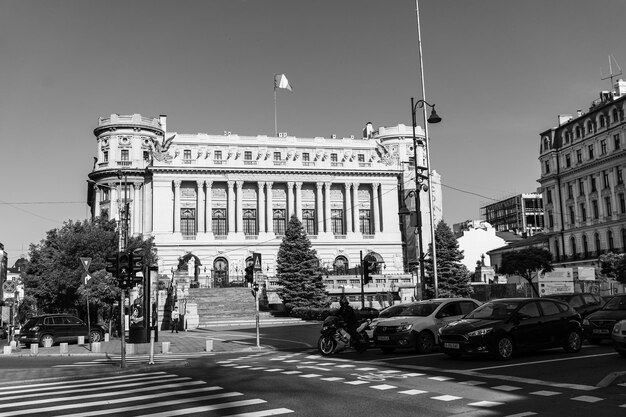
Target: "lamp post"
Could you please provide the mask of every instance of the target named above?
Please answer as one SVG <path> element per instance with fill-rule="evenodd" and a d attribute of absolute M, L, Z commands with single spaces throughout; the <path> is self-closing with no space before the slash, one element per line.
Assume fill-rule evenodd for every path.
<path fill-rule="evenodd" d="M 421 280 L 425 277 L 424 262 L 422 224 L 421 204 L 420 199 L 419 192 L 423 190 L 428 192 L 430 225 L 433 266 L 433 281 L 434 297 L 437 298 L 438 294 L 437 269 L 436 260 L 436 252 L 434 230 L 434 220 L 432 204 L 432 190 L 429 155 L 427 125 L 430 123 L 438 123 L 442 120 L 435 110 L 435 106 L 428 103 L 424 100 L 419 100 L 415 102 L 412 96 L 411 101 L 413 149 L 416 188 L 413 192 L 415 199 L 415 204 L 417 215 L 417 227 L 419 254 L 420 276 Z M 430 116 L 426 119 L 425 128 L 424 146 L 426 149 L 426 166 L 421 166 L 418 162 L 418 155 L 417 150 L 418 142 L 415 129 L 417 124 L 416 117 L 416 111 L 418 107 L 423 108 L 425 113 L 425 105 L 432 109 Z M 421 289 L 420 279 L 418 279 L 419 289 Z M 424 179 L 428 182 L 426 185 Z"/>

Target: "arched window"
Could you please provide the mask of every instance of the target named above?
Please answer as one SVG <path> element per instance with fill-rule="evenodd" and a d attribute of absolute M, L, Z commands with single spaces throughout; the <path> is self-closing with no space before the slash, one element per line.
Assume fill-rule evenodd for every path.
<path fill-rule="evenodd" d="M 183 236 L 195 236 L 196 232 L 195 225 L 196 221 L 195 216 L 195 209 L 187 208 L 183 208 L 181 211 L 181 232 Z"/>
<path fill-rule="evenodd" d="M 612 123 L 614 123 L 618 122 L 618 112 L 617 108 L 613 108 L 612 111 Z"/>
<path fill-rule="evenodd" d="M 348 267 L 348 261 L 346 257 L 342 256 L 337 256 L 334 261 L 333 266 L 334 272 L 338 275 L 342 275 L 347 273 Z"/>
<path fill-rule="evenodd" d="M 587 124 L 587 132 L 588 134 L 592 134 L 594 130 L 593 127 L 593 123 L 592 121 L 588 121 Z"/>
<path fill-rule="evenodd" d="M 581 132 L 581 128 L 580 126 L 576 126 L 575 130 L 575 134 L 577 139 L 580 139 L 582 134 Z"/>
<path fill-rule="evenodd" d="M 600 237 L 598 233 L 595 233 L 594 237 L 596 253 L 598 257 L 601 253 L 601 246 Z"/>
<path fill-rule="evenodd" d="M 229 278 L 229 264 L 227 260 L 223 257 L 219 257 L 214 260 L 212 273 L 213 285 L 216 287 L 224 287 L 228 286 Z"/>
<path fill-rule="evenodd" d="M 245 209 L 243 213 L 243 227 L 244 235 L 253 235 L 251 236 L 257 235 L 257 226 L 256 209 Z"/>
<path fill-rule="evenodd" d="M 600 127 L 605 127 L 605 123 L 606 124 L 604 115 L 600 115 L 599 117 L 599 121 Z"/>
<path fill-rule="evenodd" d="M 549 150 L 550 148 L 550 143 L 548 138 L 544 138 L 543 149 L 545 151 Z"/>

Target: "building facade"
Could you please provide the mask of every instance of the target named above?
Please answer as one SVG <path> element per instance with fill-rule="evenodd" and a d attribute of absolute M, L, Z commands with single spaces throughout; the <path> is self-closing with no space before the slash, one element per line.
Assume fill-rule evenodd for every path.
<path fill-rule="evenodd" d="M 509 197 L 496 202 L 485 205 L 480 209 L 481 219 L 489 223 L 499 232 L 509 231 L 521 235 L 530 236 L 542 232 L 544 227 L 544 217 L 542 195 L 539 193 L 525 193 Z"/>
<path fill-rule="evenodd" d="M 405 192 L 412 187 L 410 158 L 413 154 L 411 129 L 403 125 L 375 130 L 368 123 L 362 138 L 313 137 L 301 138 L 282 133 L 277 136 L 244 136 L 225 131 L 222 135 L 184 134 L 168 131 L 166 117 L 148 118 L 138 114 L 125 116 L 114 114 L 100 119 L 94 131 L 97 143 L 97 155 L 93 171 L 88 175 L 91 185 L 87 199 L 92 215 L 120 219 L 130 235 L 153 236 L 158 251 L 160 275 L 172 273 L 182 258 L 193 260 L 196 277 L 206 279 L 214 285 L 243 280 L 245 267 L 255 252 L 262 254 L 263 274 L 270 277 L 275 274 L 277 252 L 290 217 L 295 214 L 302 222 L 324 269 L 337 273 L 349 270 L 360 264 L 360 256 L 377 259 L 380 274 L 406 274 L 408 268 L 406 239 L 398 212 Z M 428 210 L 423 210 L 424 220 L 428 219 Z"/>
<path fill-rule="evenodd" d="M 576 118 L 569 115 L 559 115 L 559 126 L 540 133 L 540 144 L 541 182 L 545 209 L 545 221 L 549 239 L 549 247 L 559 266 L 592 265 L 602 253 L 626 251 L 626 189 L 624 183 L 624 172 L 626 168 L 626 121 L 624 115 L 624 108 L 626 101 L 626 82 L 618 79 L 612 92 L 604 91 L 585 114 L 579 109 Z"/>

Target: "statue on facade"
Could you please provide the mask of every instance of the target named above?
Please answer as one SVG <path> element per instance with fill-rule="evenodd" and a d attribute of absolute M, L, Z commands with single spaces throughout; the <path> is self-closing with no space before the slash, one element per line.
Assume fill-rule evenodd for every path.
<path fill-rule="evenodd" d="M 176 133 L 163 141 L 164 143 L 156 142 L 152 151 L 152 157 L 158 161 L 162 162 L 171 163 L 173 158 L 168 152 L 169 149 L 173 141 L 176 136 Z"/>

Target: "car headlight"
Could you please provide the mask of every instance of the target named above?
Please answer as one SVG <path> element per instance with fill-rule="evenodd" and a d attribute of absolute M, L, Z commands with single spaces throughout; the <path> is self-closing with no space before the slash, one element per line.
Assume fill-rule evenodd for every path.
<path fill-rule="evenodd" d="M 614 325 L 613 329 L 613 333 L 619 334 L 621 331 L 621 322 L 618 322 Z"/>
<path fill-rule="evenodd" d="M 588 326 L 590 325 L 590 323 L 588 319 L 584 319 L 582 323 L 583 325 Z"/>
<path fill-rule="evenodd" d="M 35 332 L 39 330 L 39 326 L 35 326 L 30 329 L 30 330 Z"/>
<path fill-rule="evenodd" d="M 404 324 L 397 326 L 397 328 L 396 328 L 398 332 L 402 332 L 409 331 L 413 328 L 413 325 L 411 324 Z"/>
<path fill-rule="evenodd" d="M 468 333 L 467 336 L 472 337 L 478 336 L 482 336 L 492 331 L 494 329 L 490 328 L 484 328 L 486 329 L 482 329 L 474 331 Z"/>

